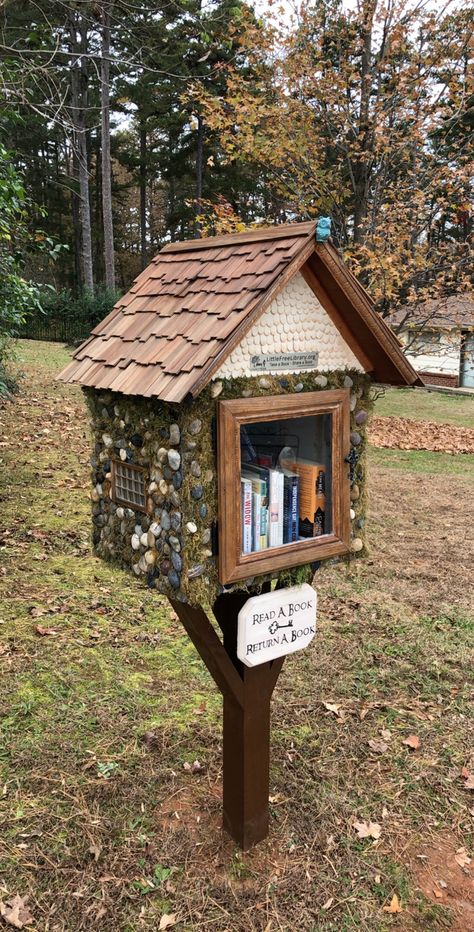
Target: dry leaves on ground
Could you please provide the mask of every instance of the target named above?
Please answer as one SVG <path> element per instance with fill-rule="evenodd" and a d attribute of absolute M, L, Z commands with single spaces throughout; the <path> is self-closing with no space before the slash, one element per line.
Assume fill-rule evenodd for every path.
<path fill-rule="evenodd" d="M 383 907 L 383 911 L 390 913 L 398 913 L 402 912 L 402 908 L 400 904 L 398 896 L 394 894 L 391 900 L 390 904 L 388 904 Z"/>
<path fill-rule="evenodd" d="M 176 914 L 163 914 L 160 920 L 159 927 L 160 932 L 169 928 L 175 925 L 177 921 Z"/>
<path fill-rule="evenodd" d="M 353 827 L 357 832 L 359 839 L 370 838 L 377 840 L 379 839 L 382 831 L 380 824 L 366 821 L 362 821 L 353 823 Z"/>
<path fill-rule="evenodd" d="M 418 750 L 421 745 L 421 741 L 419 737 L 415 735 L 411 735 L 405 739 L 402 743 L 410 748 L 414 750 Z"/>
<path fill-rule="evenodd" d="M 18 929 L 22 929 L 27 926 L 32 924 L 34 920 L 27 906 L 28 896 L 22 897 L 16 895 L 4 902 L 0 900 L 0 915 L 8 925 Z"/>
<path fill-rule="evenodd" d="M 369 432 L 370 442 L 377 447 L 405 450 L 427 450 L 436 452 L 459 453 L 474 453 L 474 429 L 465 427 L 439 423 L 413 420 L 408 418 L 374 416 L 371 421 Z"/>

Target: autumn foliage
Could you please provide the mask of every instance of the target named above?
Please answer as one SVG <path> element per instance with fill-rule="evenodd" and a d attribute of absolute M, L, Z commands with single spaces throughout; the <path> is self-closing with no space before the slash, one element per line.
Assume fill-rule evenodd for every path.
<path fill-rule="evenodd" d="M 469 3 L 445 4 L 442 11 L 406 0 L 362 0 L 350 11 L 340 0 L 305 0 L 291 23 L 277 13 L 270 21 L 256 22 L 249 10 L 245 29 L 239 21 L 240 39 L 252 73 L 252 81 L 230 61 L 224 67 L 226 92 L 218 97 L 195 84 L 188 92 L 222 147 L 221 164 L 251 165 L 263 174 L 268 198 L 261 221 L 304 219 L 323 214 L 331 216 L 335 238 L 361 280 L 368 287 L 384 315 L 398 302 L 414 306 L 429 297 L 472 288 L 473 270 L 469 249 L 472 238 L 473 103 L 474 88 L 468 60 L 474 13 Z"/>

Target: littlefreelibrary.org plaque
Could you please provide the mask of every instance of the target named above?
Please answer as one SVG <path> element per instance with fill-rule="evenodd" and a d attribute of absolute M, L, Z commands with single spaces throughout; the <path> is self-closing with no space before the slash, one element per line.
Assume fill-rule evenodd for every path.
<path fill-rule="evenodd" d="M 293 353 L 279 353 L 263 355 L 253 355 L 250 360 L 250 368 L 255 371 L 286 370 L 291 371 L 317 369 L 319 354 L 316 352 L 295 352 Z"/>

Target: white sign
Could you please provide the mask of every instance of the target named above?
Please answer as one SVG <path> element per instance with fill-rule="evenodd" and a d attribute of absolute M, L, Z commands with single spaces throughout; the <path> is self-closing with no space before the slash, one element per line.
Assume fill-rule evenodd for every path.
<path fill-rule="evenodd" d="M 317 368 L 319 355 L 317 352 L 296 352 L 292 353 L 278 353 L 266 355 L 253 355 L 250 360 L 250 365 L 251 369 L 264 371 L 275 370 L 287 370 L 292 371 L 300 369 L 310 369 Z"/>
<path fill-rule="evenodd" d="M 250 598 L 239 612 L 238 619 L 237 655 L 242 662 L 250 667 L 269 661 L 304 648 L 310 643 L 316 633 L 316 618 L 317 596 L 313 588 L 307 584 L 278 590 Z"/>

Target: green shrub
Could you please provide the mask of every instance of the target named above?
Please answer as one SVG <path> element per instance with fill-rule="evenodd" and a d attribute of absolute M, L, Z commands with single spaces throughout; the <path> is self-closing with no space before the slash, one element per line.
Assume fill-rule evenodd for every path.
<path fill-rule="evenodd" d="M 40 298 L 41 310 L 38 310 L 26 320 L 21 335 L 26 338 L 51 340 L 71 343 L 85 339 L 95 325 L 108 315 L 119 296 L 117 291 L 101 286 L 93 293 L 87 291 L 78 297 L 74 297 L 71 291 L 66 290 L 59 292 L 50 289 L 42 291 Z"/>

